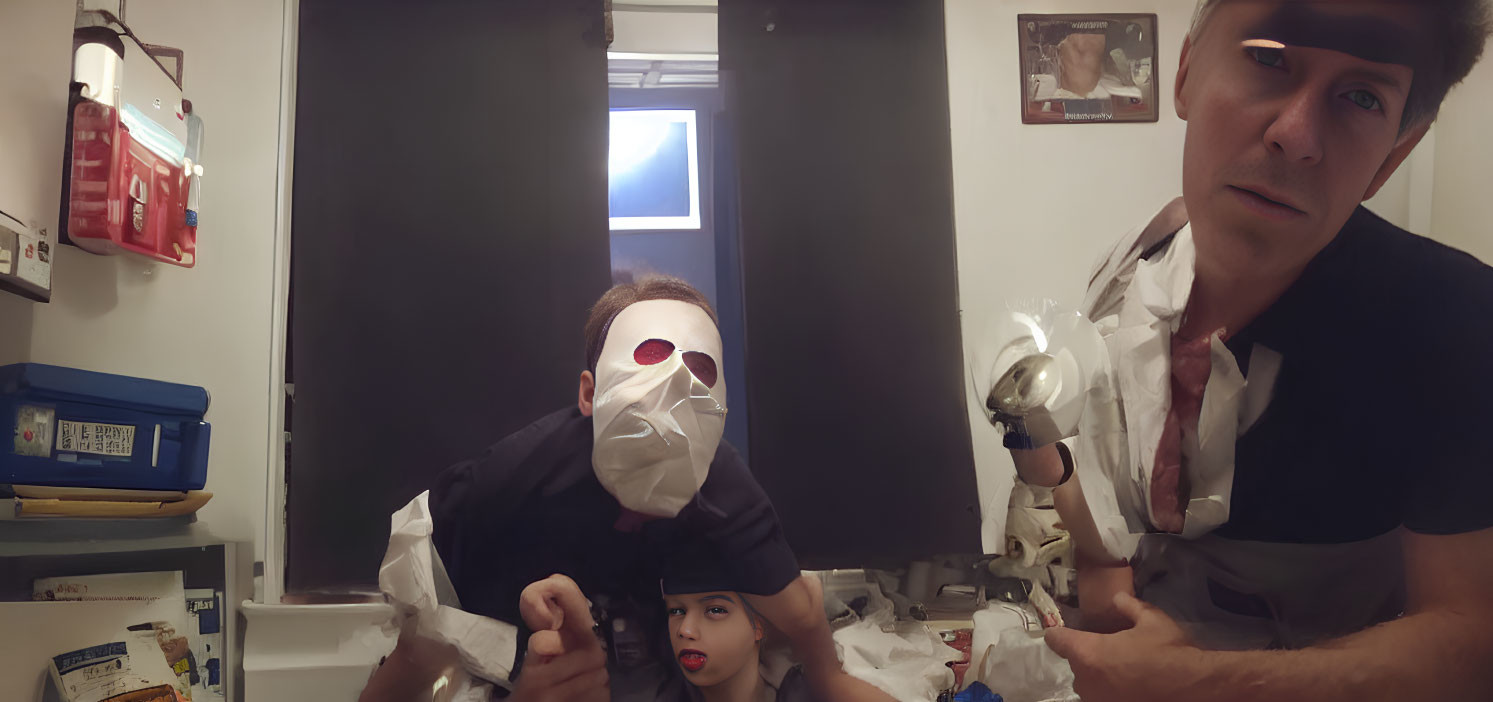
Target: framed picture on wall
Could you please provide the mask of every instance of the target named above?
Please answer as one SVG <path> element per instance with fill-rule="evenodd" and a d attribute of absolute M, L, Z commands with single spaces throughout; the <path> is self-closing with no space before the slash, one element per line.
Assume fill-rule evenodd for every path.
<path fill-rule="evenodd" d="M 1028 124 L 1053 124 L 1109 122 L 1157 122 L 1158 112 L 1156 14 L 1020 14 L 1018 20 L 1021 79 L 1022 122 Z"/>

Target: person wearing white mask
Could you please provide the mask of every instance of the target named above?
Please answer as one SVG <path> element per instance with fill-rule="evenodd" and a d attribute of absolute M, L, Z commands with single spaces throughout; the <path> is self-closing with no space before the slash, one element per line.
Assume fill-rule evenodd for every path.
<path fill-rule="evenodd" d="M 462 610 L 513 625 L 504 631 L 516 653 L 509 681 L 493 680 L 520 702 L 650 699 L 662 679 L 678 672 L 669 654 L 657 589 L 664 564 L 674 559 L 711 558 L 732 564 L 725 577 L 790 638 L 834 700 L 886 700 L 877 690 L 842 673 L 813 580 L 802 577 L 772 505 L 735 449 L 722 439 L 727 401 L 719 333 L 708 301 L 690 285 L 674 278 L 653 277 L 611 288 L 594 306 L 585 327 L 588 368 L 580 374 L 577 404 L 546 416 L 486 450 L 482 455 L 446 469 L 429 495 L 434 547 Z M 423 678 L 437 679 L 439 667 L 419 662 L 437 643 L 403 635 L 399 645 L 364 691 L 364 701 L 404 699 L 395 690 L 420 690 Z"/>

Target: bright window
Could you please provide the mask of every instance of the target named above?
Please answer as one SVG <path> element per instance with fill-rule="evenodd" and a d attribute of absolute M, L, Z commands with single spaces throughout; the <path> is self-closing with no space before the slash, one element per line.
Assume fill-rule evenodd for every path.
<path fill-rule="evenodd" d="M 691 110 L 613 110 L 610 114 L 609 191 L 610 229 L 615 230 L 692 230 L 701 228 L 698 149 L 695 112 Z"/>

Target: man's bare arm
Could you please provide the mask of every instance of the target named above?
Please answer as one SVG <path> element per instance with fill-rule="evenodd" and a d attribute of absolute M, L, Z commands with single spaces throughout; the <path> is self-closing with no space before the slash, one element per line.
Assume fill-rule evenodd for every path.
<path fill-rule="evenodd" d="M 1493 698 L 1493 569 L 1493 529 L 1459 535 L 1437 536 L 1404 534 L 1408 605 L 1405 616 L 1353 635 L 1297 651 L 1213 652 L 1191 647 L 1174 623 L 1158 610 L 1122 596 L 1118 602 L 1133 622 L 1132 629 L 1109 635 L 1050 630 L 1047 643 L 1072 663 L 1077 681 L 1076 689 L 1086 702 L 1123 702 L 1162 699 L 1186 699 L 1201 702 L 1240 702 L 1265 699 L 1281 702 L 1360 702 L 1364 700 L 1439 700 L 1472 702 Z"/>

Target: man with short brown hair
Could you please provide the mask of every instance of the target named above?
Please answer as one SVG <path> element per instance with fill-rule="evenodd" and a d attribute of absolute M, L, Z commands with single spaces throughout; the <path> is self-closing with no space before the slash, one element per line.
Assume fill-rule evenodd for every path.
<path fill-rule="evenodd" d="M 1492 27 L 1484 1 L 1203 0 L 1182 51 L 1175 89 L 1175 110 L 1187 122 L 1182 198 L 1119 243 L 1093 279 L 1083 310 L 1097 324 L 1116 363 L 1112 383 L 1119 411 L 1112 436 L 1080 436 L 1072 452 L 1082 474 L 1107 476 L 1100 486 L 1068 479 L 1054 496 L 1077 545 L 1082 630 L 1050 629 L 1047 643 L 1073 665 L 1077 692 L 1088 702 L 1143 700 L 1493 700 L 1493 466 L 1492 355 L 1493 269 L 1460 252 L 1396 228 L 1359 205 L 1379 190 L 1429 129 L 1443 97 L 1476 63 Z M 1028 482 L 1056 486 L 1075 471 L 1050 447 L 1015 452 L 1019 475 Z"/>

